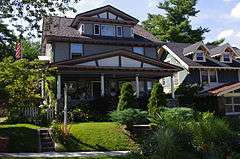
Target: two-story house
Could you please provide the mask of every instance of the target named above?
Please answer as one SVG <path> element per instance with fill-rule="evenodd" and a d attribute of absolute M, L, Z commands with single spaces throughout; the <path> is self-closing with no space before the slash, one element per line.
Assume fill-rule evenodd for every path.
<path fill-rule="evenodd" d="M 136 92 L 138 98 L 142 92 L 148 92 L 152 87 L 152 83 L 164 77 L 171 76 L 182 69 L 180 67 L 167 63 L 157 59 L 157 51 L 163 45 L 154 36 L 142 28 L 138 23 L 139 21 L 135 18 L 109 5 L 79 14 L 75 18 L 57 17 L 48 17 L 44 18 L 43 27 L 42 48 L 43 52 L 40 58 L 49 61 L 51 65 L 57 67 L 57 99 L 60 100 L 63 98 L 63 88 L 66 83 L 72 88 L 69 94 L 71 100 L 78 100 L 83 98 L 87 99 L 91 99 L 107 95 L 116 96 L 119 91 L 120 84 L 125 81 L 131 81 Z"/>
<path fill-rule="evenodd" d="M 240 114 L 240 82 L 240 63 L 238 59 L 240 55 L 238 49 L 232 47 L 228 43 L 220 46 L 206 46 L 203 42 L 199 42 L 194 44 L 172 43 L 167 43 L 159 49 L 159 58 L 164 61 L 175 65 L 180 66 L 184 69 L 175 74 L 173 79 L 175 88 L 182 84 L 189 84 L 191 85 L 196 84 L 201 85 L 204 89 L 199 93 L 217 96 L 219 97 L 219 105 L 220 109 L 224 109 L 227 115 Z M 166 92 L 171 92 L 171 79 L 169 77 L 161 79 L 163 85 Z"/>

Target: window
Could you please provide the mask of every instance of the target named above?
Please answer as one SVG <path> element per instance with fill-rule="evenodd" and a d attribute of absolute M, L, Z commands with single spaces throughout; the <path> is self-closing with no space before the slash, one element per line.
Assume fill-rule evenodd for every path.
<path fill-rule="evenodd" d="M 112 25 L 101 25 L 101 35 L 104 36 L 115 36 L 115 27 Z"/>
<path fill-rule="evenodd" d="M 84 32 L 84 24 L 81 24 L 79 30 L 80 34 L 83 34 Z"/>
<path fill-rule="evenodd" d="M 204 52 L 196 52 L 196 61 L 204 61 Z"/>
<path fill-rule="evenodd" d="M 100 25 L 96 24 L 94 26 L 94 35 L 100 35 Z"/>
<path fill-rule="evenodd" d="M 202 83 L 204 84 L 208 83 L 208 71 L 206 70 L 201 70 Z"/>
<path fill-rule="evenodd" d="M 123 30 L 122 26 L 118 26 L 116 27 L 117 33 L 117 37 L 122 37 L 123 35 Z"/>
<path fill-rule="evenodd" d="M 134 30 L 135 29 L 131 28 L 131 37 L 134 37 Z"/>
<path fill-rule="evenodd" d="M 228 54 L 224 54 L 223 57 L 223 61 L 226 62 L 230 62 L 230 55 Z"/>
<path fill-rule="evenodd" d="M 83 45 L 82 44 L 72 43 L 71 46 L 70 51 L 71 49 L 72 58 L 74 58 L 72 59 L 77 58 L 83 55 Z"/>
<path fill-rule="evenodd" d="M 240 97 L 226 97 L 225 100 L 225 109 L 226 115 L 229 115 L 240 114 Z"/>
<path fill-rule="evenodd" d="M 217 82 L 217 75 L 216 70 L 210 70 L 209 73 L 210 78 L 210 82 Z"/>
<path fill-rule="evenodd" d="M 152 81 L 147 81 L 147 89 L 148 91 L 152 89 Z"/>
<path fill-rule="evenodd" d="M 144 53 L 144 48 L 142 47 L 134 47 L 133 50 L 133 52 L 139 54 L 143 55 Z"/>

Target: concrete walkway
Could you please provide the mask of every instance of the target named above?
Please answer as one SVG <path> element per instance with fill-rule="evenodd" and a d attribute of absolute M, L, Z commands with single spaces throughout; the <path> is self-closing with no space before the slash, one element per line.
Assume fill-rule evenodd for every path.
<path fill-rule="evenodd" d="M 52 157 L 50 158 L 57 157 L 55 158 L 64 157 L 88 157 L 105 156 L 123 156 L 128 154 L 130 152 L 128 151 L 97 151 L 95 152 L 54 152 L 36 153 L 0 153 L 0 157 L 33 157 L 31 158 L 38 157 Z"/>

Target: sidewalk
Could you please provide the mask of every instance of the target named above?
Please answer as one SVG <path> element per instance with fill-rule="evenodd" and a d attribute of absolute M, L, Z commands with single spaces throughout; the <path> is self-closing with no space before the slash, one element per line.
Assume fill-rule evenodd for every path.
<path fill-rule="evenodd" d="M 57 157 L 55 158 L 64 157 L 88 157 L 105 156 L 123 156 L 128 154 L 130 152 L 128 151 L 97 151 L 93 152 L 54 152 L 36 153 L 0 153 L 0 157 L 52 157 L 50 158 Z"/>

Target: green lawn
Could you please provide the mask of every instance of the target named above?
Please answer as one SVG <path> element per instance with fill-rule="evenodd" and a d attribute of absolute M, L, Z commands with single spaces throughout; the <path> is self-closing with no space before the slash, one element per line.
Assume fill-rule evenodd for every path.
<path fill-rule="evenodd" d="M 127 157 L 77 157 L 75 158 L 58 158 L 61 159 L 131 159 Z M 22 159 L 57 159 L 55 158 L 19 158 Z M 0 159 L 6 159 L 4 158 L 9 159 L 20 159 L 18 158 L 7 157 L 3 157 L 1 158 L 0 156 Z"/>
<path fill-rule="evenodd" d="M 103 150 L 116 150 L 114 151 L 123 150 L 131 150 L 136 148 L 137 146 L 129 136 L 129 135 L 121 126 L 116 123 L 106 122 L 95 122 L 93 123 L 84 123 L 72 124 L 70 129 L 71 135 L 72 136 L 68 139 L 66 143 L 59 146 L 58 151 L 84 151 Z"/>
<path fill-rule="evenodd" d="M 8 137 L 10 138 L 10 142 L 9 151 L 12 152 L 37 152 L 38 150 L 38 137 L 37 130 L 39 127 L 33 125 L 27 124 L 18 124 L 14 125 L 0 125 L 0 136 L 3 137 Z"/>

